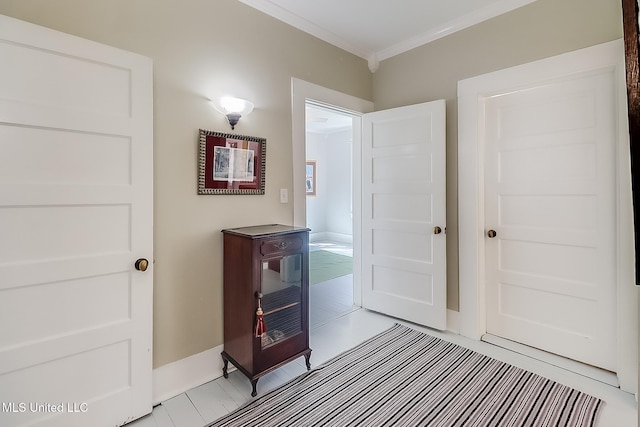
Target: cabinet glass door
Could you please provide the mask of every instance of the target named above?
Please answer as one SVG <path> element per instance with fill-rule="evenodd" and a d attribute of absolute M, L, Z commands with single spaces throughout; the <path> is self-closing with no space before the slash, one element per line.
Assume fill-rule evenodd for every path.
<path fill-rule="evenodd" d="M 262 337 L 262 348 L 268 347 L 302 332 L 302 254 L 296 254 L 263 261 L 262 268 L 261 291 L 263 295 L 262 304 L 266 332 Z"/>

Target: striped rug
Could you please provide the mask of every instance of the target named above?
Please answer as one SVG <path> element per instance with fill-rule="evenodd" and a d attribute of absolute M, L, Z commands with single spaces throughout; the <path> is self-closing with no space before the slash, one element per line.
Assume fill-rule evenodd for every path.
<path fill-rule="evenodd" d="M 528 426 L 594 426 L 603 401 L 529 372 L 401 325 L 396 325 L 278 388 L 253 400 L 246 405 L 214 422 L 211 426 L 402 426 L 474 426 L 478 427 L 501 426 L 523 427 Z"/>

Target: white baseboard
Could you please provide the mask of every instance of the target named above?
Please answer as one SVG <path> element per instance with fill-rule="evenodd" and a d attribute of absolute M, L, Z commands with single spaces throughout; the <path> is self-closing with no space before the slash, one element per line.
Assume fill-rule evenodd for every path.
<path fill-rule="evenodd" d="M 309 236 L 309 242 L 328 241 L 339 242 L 344 243 L 348 243 L 353 244 L 353 236 L 351 235 L 344 234 L 332 232 L 319 232 L 315 233 L 311 232 Z"/>
<path fill-rule="evenodd" d="M 447 309 L 446 327 L 447 331 L 457 334 L 461 333 L 460 332 L 460 312 Z"/>
<path fill-rule="evenodd" d="M 195 387 L 199 386 L 222 376 L 223 363 L 220 354 L 223 349 L 223 344 L 219 346 L 160 367 L 153 370 L 153 406 L 161 403 Z M 447 310 L 447 330 L 453 333 L 459 334 L 459 312 Z M 234 369 L 230 363 L 229 372 Z"/>
<path fill-rule="evenodd" d="M 223 349 L 223 345 L 221 345 L 205 351 L 154 369 L 152 374 L 153 378 L 153 405 L 156 405 L 180 394 L 190 389 L 201 385 L 222 376 L 223 363 L 220 354 Z"/>

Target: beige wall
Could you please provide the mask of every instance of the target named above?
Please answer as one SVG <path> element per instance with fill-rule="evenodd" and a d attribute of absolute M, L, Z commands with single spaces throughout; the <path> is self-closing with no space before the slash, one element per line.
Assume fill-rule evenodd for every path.
<path fill-rule="evenodd" d="M 376 110 L 384 109 L 444 98 L 447 104 L 447 212 L 448 308 L 458 311 L 457 184 L 457 81 L 464 79 L 543 58 L 609 41 L 622 37 L 621 0 L 539 0 L 534 3 L 405 53 L 381 62 L 379 70 L 374 74 L 374 100 Z"/>
<path fill-rule="evenodd" d="M 291 76 L 366 99 L 372 99 L 372 77 L 364 60 L 331 46 L 233 0 L 0 0 L 0 13 L 151 57 L 154 63 L 154 123 L 155 213 L 154 366 L 158 367 L 222 344 L 222 240 L 220 230 L 224 228 L 265 223 L 292 223 L 293 204 L 279 204 L 279 188 L 292 188 Z M 205 97 L 227 92 L 255 101 L 255 111 L 236 127 L 236 133 L 267 138 L 266 194 L 262 196 L 198 196 L 196 191 L 198 128 L 231 132 L 224 118 L 213 112 Z"/>

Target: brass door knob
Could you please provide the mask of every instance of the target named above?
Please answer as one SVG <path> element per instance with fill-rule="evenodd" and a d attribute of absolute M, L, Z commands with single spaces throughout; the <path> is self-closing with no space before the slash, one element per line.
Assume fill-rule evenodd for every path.
<path fill-rule="evenodd" d="M 489 238 L 493 238 L 497 236 L 497 232 L 495 230 L 491 229 L 489 231 L 488 229 L 487 235 Z"/>
<path fill-rule="evenodd" d="M 147 259 L 141 258 L 142 259 L 138 259 L 135 263 L 135 266 L 136 270 L 144 272 L 145 271 L 146 271 L 149 265 L 149 261 Z"/>
<path fill-rule="evenodd" d="M 433 229 L 433 233 L 436 234 L 441 234 L 442 230 L 441 227 L 437 226 L 436 225 Z"/>

